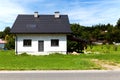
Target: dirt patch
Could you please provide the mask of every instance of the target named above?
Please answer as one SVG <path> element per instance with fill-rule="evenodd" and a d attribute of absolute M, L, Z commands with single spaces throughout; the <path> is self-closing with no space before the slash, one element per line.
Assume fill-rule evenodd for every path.
<path fill-rule="evenodd" d="M 103 69 L 108 70 L 120 70 L 120 64 L 119 64 L 112 62 L 106 61 L 104 60 L 92 59 L 92 63 L 93 62 L 98 65 L 102 67 Z"/>

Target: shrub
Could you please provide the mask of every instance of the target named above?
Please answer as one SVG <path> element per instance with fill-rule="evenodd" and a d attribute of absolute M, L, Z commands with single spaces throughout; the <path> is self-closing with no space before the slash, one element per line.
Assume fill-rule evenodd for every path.
<path fill-rule="evenodd" d="M 15 40 L 13 36 L 6 35 L 5 40 L 8 42 L 5 44 L 5 48 L 6 48 L 10 50 L 15 48 Z"/>
<path fill-rule="evenodd" d="M 118 47 L 117 45 L 114 45 L 114 51 L 117 51 Z"/>
<path fill-rule="evenodd" d="M 25 51 L 24 53 L 20 54 L 20 56 L 29 56 L 29 53 L 28 55 Z"/>
<path fill-rule="evenodd" d="M 50 53 L 52 54 L 48 54 L 51 55 L 65 55 L 61 53 Z"/>

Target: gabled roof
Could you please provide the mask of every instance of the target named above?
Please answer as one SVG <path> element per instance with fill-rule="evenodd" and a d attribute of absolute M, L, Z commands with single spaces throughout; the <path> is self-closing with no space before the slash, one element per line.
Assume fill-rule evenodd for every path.
<path fill-rule="evenodd" d="M 60 15 L 60 18 L 55 18 L 54 15 L 38 15 L 37 19 L 36 17 L 33 16 L 35 15 L 18 15 L 15 22 L 13 26 L 12 25 L 11 33 L 20 34 L 28 33 L 29 35 L 29 33 L 33 34 L 37 34 L 42 33 L 40 34 L 45 34 L 52 33 L 50 34 L 55 33 L 60 33 L 67 34 L 71 33 L 70 25 L 69 23 L 68 16 L 66 15 Z"/>

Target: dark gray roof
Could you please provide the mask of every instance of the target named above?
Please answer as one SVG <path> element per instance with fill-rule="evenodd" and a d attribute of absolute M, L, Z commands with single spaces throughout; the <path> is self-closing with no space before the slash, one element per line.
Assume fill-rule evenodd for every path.
<path fill-rule="evenodd" d="M 37 33 L 37 34 L 40 33 L 46 33 L 44 34 L 51 33 L 61 33 L 66 34 L 71 33 L 70 25 L 69 23 L 68 16 L 66 15 L 60 15 L 60 18 L 55 18 L 54 15 L 39 15 L 39 17 L 37 18 L 34 17 L 34 15 L 18 15 L 15 22 L 12 27 L 11 32 L 12 33 L 18 34 L 25 33 L 34 33 L 32 34 Z"/>

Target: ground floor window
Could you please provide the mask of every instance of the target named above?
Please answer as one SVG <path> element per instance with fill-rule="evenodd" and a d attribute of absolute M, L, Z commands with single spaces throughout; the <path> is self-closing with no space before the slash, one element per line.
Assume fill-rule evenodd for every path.
<path fill-rule="evenodd" d="M 51 46 L 59 46 L 59 39 L 51 39 Z"/>
<path fill-rule="evenodd" d="M 31 46 L 31 44 L 32 40 L 30 39 L 24 39 L 23 42 L 23 46 Z"/>

